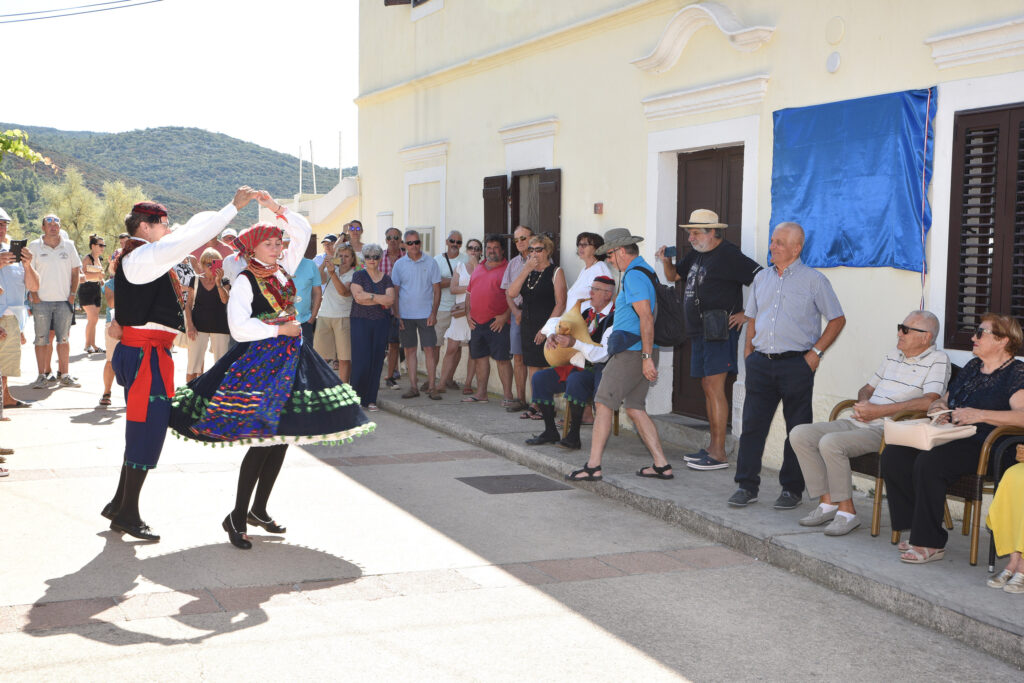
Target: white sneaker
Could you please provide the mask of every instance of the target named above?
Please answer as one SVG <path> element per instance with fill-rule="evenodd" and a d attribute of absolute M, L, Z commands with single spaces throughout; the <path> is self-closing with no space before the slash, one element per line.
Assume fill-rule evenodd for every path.
<path fill-rule="evenodd" d="M 81 385 L 77 379 L 69 374 L 63 374 L 59 379 L 59 385 L 63 387 L 80 387 Z"/>
<path fill-rule="evenodd" d="M 1012 576 L 1007 582 L 1002 590 L 1008 593 L 1019 594 L 1024 593 L 1024 573 L 1016 572 Z"/>
<path fill-rule="evenodd" d="M 46 374 L 40 373 L 33 384 L 32 383 L 31 388 L 36 389 L 44 389 L 47 387 L 49 380 L 49 376 Z"/>

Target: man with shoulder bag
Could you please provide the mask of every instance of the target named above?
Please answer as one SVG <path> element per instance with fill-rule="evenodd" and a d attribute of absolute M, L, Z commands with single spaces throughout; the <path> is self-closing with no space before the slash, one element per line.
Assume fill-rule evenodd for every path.
<path fill-rule="evenodd" d="M 727 468 L 725 445 L 729 408 L 725 392 L 727 375 L 737 373 L 739 331 L 746 320 L 743 311 L 742 287 L 750 284 L 761 267 L 741 252 L 736 245 L 723 239 L 723 230 L 728 227 L 713 210 L 699 209 L 691 212 L 690 223 L 679 225 L 689 231 L 688 240 L 692 249 L 674 263 L 663 245 L 655 256 L 662 262 L 668 282 L 685 279 L 684 298 L 684 326 L 691 345 L 690 373 L 692 377 L 701 379 L 710 431 L 710 444 L 706 449 L 684 456 L 687 466 L 696 470 L 713 470 Z"/>

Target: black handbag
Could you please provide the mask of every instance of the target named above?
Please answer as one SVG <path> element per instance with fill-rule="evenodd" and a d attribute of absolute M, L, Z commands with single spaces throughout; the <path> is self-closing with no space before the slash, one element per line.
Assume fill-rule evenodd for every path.
<path fill-rule="evenodd" d="M 729 312 L 724 309 L 717 309 L 704 312 L 701 315 L 705 341 L 725 341 L 729 339 Z"/>

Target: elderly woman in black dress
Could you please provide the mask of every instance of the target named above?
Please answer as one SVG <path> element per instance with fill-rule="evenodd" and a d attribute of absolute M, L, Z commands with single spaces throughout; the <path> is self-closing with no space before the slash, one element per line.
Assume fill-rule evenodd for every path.
<path fill-rule="evenodd" d="M 550 260 L 554 250 L 553 241 L 545 235 L 533 235 L 529 241 L 528 257 L 523 269 L 508 288 L 507 295 L 512 298 L 522 295 L 523 301 L 520 329 L 524 362 L 528 369 L 528 386 L 532 386 L 532 377 L 535 372 L 548 366 L 544 356 L 544 345 L 546 338 L 541 329 L 550 318 L 562 316 L 566 308 L 567 288 L 564 271 Z M 531 405 L 522 418 L 542 419 L 536 407 Z"/>
<path fill-rule="evenodd" d="M 910 530 L 909 543 L 900 543 L 901 561 L 920 564 L 943 559 L 948 534 L 942 524 L 946 488 L 961 476 L 976 471 L 983 443 L 996 426 L 1008 425 L 1024 427 L 1024 363 L 1014 358 L 1024 342 L 1020 325 L 1010 316 L 985 313 L 973 336 L 973 352 L 975 356 L 952 381 L 945 396 L 935 401 L 929 409 L 929 413 L 952 409 L 951 413 L 940 415 L 939 420 L 961 425 L 978 425 L 975 436 L 938 445 L 925 452 L 910 447 L 889 445 L 882 453 L 881 468 L 887 491 L 893 530 Z"/>

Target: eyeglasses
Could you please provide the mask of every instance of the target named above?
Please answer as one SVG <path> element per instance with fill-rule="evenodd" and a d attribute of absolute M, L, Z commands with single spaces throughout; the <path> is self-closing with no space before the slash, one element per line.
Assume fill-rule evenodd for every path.
<path fill-rule="evenodd" d="M 610 249 L 605 252 L 605 255 L 610 257 L 611 256 L 619 250 L 619 248 L 612 248 L 614 249 Z"/>
<path fill-rule="evenodd" d="M 531 238 L 528 236 L 522 236 L 518 237 L 515 237 L 514 240 L 516 242 L 521 242 L 529 240 Z"/>
<path fill-rule="evenodd" d="M 401 237 L 399 236 L 386 236 L 386 240 L 389 241 L 401 241 Z"/>
<path fill-rule="evenodd" d="M 363 256 L 364 260 L 372 260 L 376 261 L 381 259 L 381 256 L 377 255 L 376 256 L 372 256 L 364 254 Z"/>
<path fill-rule="evenodd" d="M 972 335 L 972 338 L 981 340 L 986 333 L 996 337 L 1001 335 L 996 334 L 992 329 L 985 328 L 978 326 Z"/>
<path fill-rule="evenodd" d="M 453 245 L 457 245 L 461 246 L 463 244 L 462 240 L 454 240 L 450 239 L 446 241 L 448 242 L 448 243 Z"/>
<path fill-rule="evenodd" d="M 404 243 L 408 246 L 416 246 L 421 244 L 421 240 L 409 240 Z"/>
<path fill-rule="evenodd" d="M 897 326 L 898 332 L 905 335 L 910 333 L 912 331 L 926 333 L 929 331 L 922 329 L 918 328 L 910 327 L 904 324 L 898 324 Z"/>
<path fill-rule="evenodd" d="M 468 246 L 466 247 L 467 251 L 482 251 L 482 247 L 478 246 Z"/>
<path fill-rule="evenodd" d="M 577 244 L 577 247 L 590 246 L 596 246 L 592 243 L 588 242 L 581 242 Z"/>
<path fill-rule="evenodd" d="M 44 218 L 43 222 L 49 224 L 53 223 L 60 224 L 60 219 L 55 217 L 48 217 Z"/>
<path fill-rule="evenodd" d="M 530 247 L 528 251 L 532 253 L 538 253 L 546 251 L 545 247 L 541 246 L 538 246 L 534 247 Z"/>

